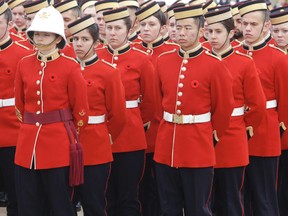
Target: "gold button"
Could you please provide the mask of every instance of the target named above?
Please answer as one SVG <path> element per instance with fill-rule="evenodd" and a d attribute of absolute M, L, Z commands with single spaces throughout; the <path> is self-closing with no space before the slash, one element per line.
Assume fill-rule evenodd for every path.
<path fill-rule="evenodd" d="M 36 94 L 39 95 L 40 95 L 40 91 L 37 91 Z"/>
<path fill-rule="evenodd" d="M 45 64 L 44 63 L 44 62 L 41 62 L 40 66 L 41 65 L 42 68 Z"/>
<path fill-rule="evenodd" d="M 176 114 L 180 115 L 181 114 L 181 110 L 176 110 Z"/>
<path fill-rule="evenodd" d="M 177 101 L 176 104 L 178 106 L 180 106 L 181 105 L 181 101 Z"/>
<path fill-rule="evenodd" d="M 184 74 L 180 75 L 180 79 L 184 79 L 186 77 L 183 75 Z"/>
<path fill-rule="evenodd" d="M 118 60 L 118 56 L 114 56 L 114 60 Z"/>
<path fill-rule="evenodd" d="M 42 71 L 39 71 L 39 75 L 42 75 Z"/>
<path fill-rule="evenodd" d="M 148 53 L 149 53 L 152 51 L 150 50 L 145 51 Z"/>
<path fill-rule="evenodd" d="M 187 58 L 186 60 L 185 58 L 183 61 L 184 64 L 187 64 L 188 62 Z"/>
<path fill-rule="evenodd" d="M 183 83 L 179 83 L 178 86 L 180 88 L 181 88 L 185 85 Z"/>
<path fill-rule="evenodd" d="M 117 64 L 114 63 L 113 66 L 116 67 L 117 67 Z"/>
<path fill-rule="evenodd" d="M 180 97 L 184 94 L 182 92 L 178 92 L 178 96 Z"/>
<path fill-rule="evenodd" d="M 186 71 L 186 67 L 182 67 L 181 70 L 182 71 Z"/>
<path fill-rule="evenodd" d="M 37 111 L 36 114 L 38 115 L 42 112 L 39 111 Z"/>
<path fill-rule="evenodd" d="M 36 83 L 38 86 L 40 84 L 40 80 L 37 80 Z"/>
<path fill-rule="evenodd" d="M 40 126 L 40 123 L 38 122 L 37 121 L 35 125 L 38 127 Z"/>
<path fill-rule="evenodd" d="M 41 103 L 39 99 L 37 102 L 37 105 L 40 105 Z"/>
<path fill-rule="evenodd" d="M 254 54 L 251 52 L 249 52 L 248 55 L 251 56 Z"/>
<path fill-rule="evenodd" d="M 81 126 L 80 127 L 84 125 L 84 124 L 83 120 L 79 120 L 77 124 L 77 126 Z"/>

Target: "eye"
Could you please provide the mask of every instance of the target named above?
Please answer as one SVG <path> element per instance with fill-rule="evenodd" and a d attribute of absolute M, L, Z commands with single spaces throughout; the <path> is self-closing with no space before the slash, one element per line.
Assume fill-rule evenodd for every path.
<path fill-rule="evenodd" d="M 73 37 L 73 41 L 78 41 L 80 39 L 77 37 Z"/>

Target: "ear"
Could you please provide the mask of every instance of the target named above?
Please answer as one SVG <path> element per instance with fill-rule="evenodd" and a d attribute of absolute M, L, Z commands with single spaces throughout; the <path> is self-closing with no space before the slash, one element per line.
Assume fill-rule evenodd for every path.
<path fill-rule="evenodd" d="M 269 30 L 271 26 L 271 21 L 267 21 L 269 22 L 265 22 L 263 28 L 263 32 L 265 32 L 269 31 Z"/>
<path fill-rule="evenodd" d="M 99 40 L 96 40 L 94 43 L 93 48 L 94 46 L 94 51 L 96 49 L 99 44 Z"/>
<path fill-rule="evenodd" d="M 231 30 L 228 35 L 229 40 L 230 39 L 233 38 L 235 31 L 233 30 Z"/>
<path fill-rule="evenodd" d="M 199 30 L 198 34 L 198 38 L 199 38 L 203 37 L 204 33 L 204 28 L 200 27 Z"/>
<path fill-rule="evenodd" d="M 162 26 L 161 26 L 160 30 L 160 34 L 163 35 L 165 35 L 167 31 L 167 27 L 168 26 L 164 25 Z"/>
<path fill-rule="evenodd" d="M 131 27 L 128 31 L 127 36 L 128 39 L 133 32 L 132 28 Z"/>
<path fill-rule="evenodd" d="M 14 24 L 14 22 L 13 21 L 9 21 L 8 24 L 8 29 L 9 29 L 13 28 Z"/>
<path fill-rule="evenodd" d="M 62 38 L 61 36 L 57 36 L 56 40 L 55 38 L 55 43 L 58 44 L 61 42 Z"/>

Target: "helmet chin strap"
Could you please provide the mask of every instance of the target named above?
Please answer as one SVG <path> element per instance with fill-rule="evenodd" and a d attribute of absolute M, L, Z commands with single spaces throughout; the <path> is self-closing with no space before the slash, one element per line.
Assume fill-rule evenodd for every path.
<path fill-rule="evenodd" d="M 32 40 L 33 45 L 38 49 L 43 49 L 53 47 L 51 46 L 56 44 L 56 40 L 59 39 L 57 38 L 61 36 L 57 36 L 53 41 L 48 44 L 37 44 Z"/>

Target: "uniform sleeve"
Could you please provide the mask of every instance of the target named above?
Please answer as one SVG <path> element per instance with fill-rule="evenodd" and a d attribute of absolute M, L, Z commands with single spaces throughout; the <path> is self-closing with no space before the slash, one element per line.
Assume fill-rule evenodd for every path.
<path fill-rule="evenodd" d="M 157 121 L 160 122 L 163 117 L 163 113 L 162 100 L 163 99 L 162 88 L 161 80 L 158 68 L 158 62 L 160 57 L 159 57 L 156 62 L 155 75 L 155 116 Z"/>
<path fill-rule="evenodd" d="M 120 77 L 120 73 L 118 69 L 115 69 L 115 70 L 108 79 L 108 81 L 107 85 L 105 89 L 105 100 L 107 112 L 107 122 L 108 130 L 112 137 L 112 140 L 114 140 L 119 136 L 125 125 L 126 121 L 126 105 L 124 88 Z"/>
<path fill-rule="evenodd" d="M 155 113 L 155 74 L 154 67 L 150 60 L 147 57 L 147 61 L 143 62 L 141 69 L 140 85 L 141 89 L 141 102 L 140 107 L 143 123 L 145 124 L 150 121 L 153 117 Z"/>
<path fill-rule="evenodd" d="M 275 71 L 275 91 L 277 103 L 277 107 L 279 122 L 281 127 L 285 130 L 288 125 L 288 61 L 287 56 L 281 53 L 280 57 L 275 61 L 277 61 Z"/>
<path fill-rule="evenodd" d="M 227 128 L 228 128 L 230 119 L 234 106 L 234 100 L 232 88 L 232 78 L 230 73 L 223 61 L 219 61 L 219 63 L 215 64 L 214 66 L 213 74 L 211 78 L 211 87 L 210 91 L 211 97 L 211 107 L 212 121 L 213 129 L 216 135 L 216 140 L 221 138 Z"/>
<path fill-rule="evenodd" d="M 76 62 L 74 67 L 73 67 L 68 80 L 68 92 L 70 104 L 71 106 L 74 119 L 75 126 L 78 132 L 80 132 L 81 128 L 85 127 L 87 125 L 88 121 L 88 110 L 89 110 L 87 94 L 86 84 L 84 79 L 81 73 L 80 68 Z"/>
<path fill-rule="evenodd" d="M 245 68 L 245 73 L 243 82 L 244 100 L 245 104 L 248 108 L 244 116 L 246 127 L 252 127 L 254 131 L 255 130 L 257 129 L 266 113 L 266 99 L 262 87 L 258 72 L 256 68 L 255 64 L 253 60 L 251 60 L 247 65 Z"/>
<path fill-rule="evenodd" d="M 21 122 L 23 121 L 24 107 L 24 86 L 22 78 L 21 69 L 21 62 L 22 62 L 21 60 L 18 64 L 16 72 L 15 83 L 15 104 L 16 114 L 18 118 Z"/>

